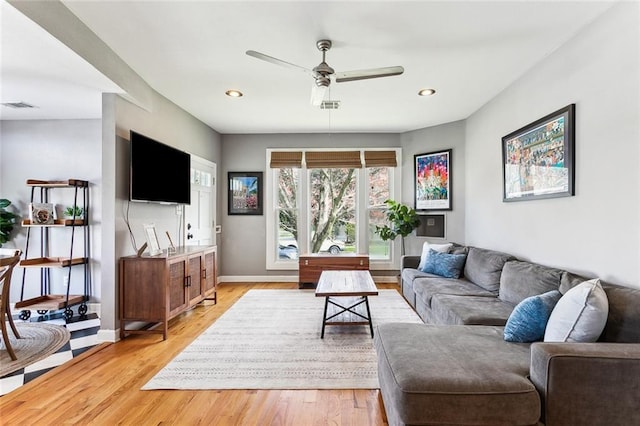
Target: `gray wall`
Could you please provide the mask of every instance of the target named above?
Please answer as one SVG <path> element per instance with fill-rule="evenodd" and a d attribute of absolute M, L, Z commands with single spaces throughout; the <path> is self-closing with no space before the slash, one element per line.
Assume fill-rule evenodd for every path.
<path fill-rule="evenodd" d="M 220 273 L 225 276 L 238 276 L 297 275 L 297 271 L 267 271 L 265 267 L 266 251 L 266 216 L 228 216 L 227 211 L 226 177 L 228 171 L 266 171 L 266 148 L 327 148 L 400 147 L 400 136 L 395 134 L 265 134 L 263 135 L 223 135 L 223 158 L 220 170 L 225 183 L 219 187 L 225 188 L 223 197 L 218 209 L 222 216 L 222 241 L 220 245 L 219 261 L 221 266 Z"/>
<path fill-rule="evenodd" d="M 161 236 L 166 230 L 173 236 L 178 236 L 180 216 L 176 216 L 176 207 L 154 203 L 129 203 L 128 198 L 129 156 L 129 131 L 132 129 L 167 144 L 186 151 L 218 164 L 221 158 L 221 143 L 219 134 L 154 91 L 150 96 L 151 109 L 143 109 L 115 95 L 105 95 L 103 102 L 103 159 L 105 171 L 104 175 L 106 196 L 110 201 L 103 216 L 111 218 L 109 235 L 115 237 L 105 243 L 103 261 L 106 265 L 110 265 L 103 278 L 103 297 L 101 307 L 101 329 L 113 331 L 117 329 L 117 262 L 120 257 L 135 254 L 135 247 L 139 248 L 145 241 L 142 225 L 146 223 L 154 223 Z M 160 247 L 165 247 L 169 244 L 162 238 Z M 105 340 L 112 340 L 116 336 L 104 336 Z M 219 213 L 215 221 L 219 222 L 220 218 Z M 220 182 L 220 175 L 215 179 Z M 218 190 L 218 200 L 221 195 Z"/>
<path fill-rule="evenodd" d="M 638 268 L 640 258 L 639 203 L 639 75 L 639 3 L 627 3 L 617 5 L 555 52 L 467 120 L 466 137 L 466 243 L 506 251 L 537 262 L 557 266 L 631 286 L 640 286 Z M 576 103 L 576 193 L 574 197 L 510 203 L 502 203 L 501 137 L 529 123 L 570 103 Z"/>
<path fill-rule="evenodd" d="M 27 179 L 62 180 L 73 178 L 90 181 L 90 221 L 92 289 L 92 301 L 100 301 L 102 292 L 101 287 L 102 194 L 101 187 L 101 120 L 17 120 L 13 121 L 0 121 L 1 158 L 0 169 L 0 198 L 11 199 L 13 211 L 23 218 L 29 218 L 28 207 L 31 196 L 31 188 L 26 186 Z M 70 245 L 70 229 L 50 229 L 50 256 L 68 257 Z M 26 274 L 25 299 L 40 295 L 39 269 L 28 269 Z M 62 206 L 72 205 L 74 191 L 70 189 L 51 189 L 49 201 Z M 25 250 L 27 229 L 17 225 L 12 233 L 13 239 L 2 247 L 13 247 Z M 71 278 L 71 294 L 84 294 L 82 267 L 73 267 Z M 51 268 L 52 292 L 59 294 L 64 292 L 63 277 L 68 271 L 61 269 Z M 40 237 L 34 227 L 30 239 L 29 258 L 39 257 Z M 18 270 L 11 294 L 11 302 L 19 301 L 22 270 Z M 77 237 L 73 252 L 78 254 L 82 248 L 82 240 Z"/>
<path fill-rule="evenodd" d="M 465 124 L 463 120 L 455 122 L 409 132 L 402 134 L 401 143 L 403 149 L 402 194 L 402 202 L 414 207 L 415 197 L 415 170 L 414 155 L 443 150 L 452 149 L 451 162 L 452 169 L 451 178 L 452 210 L 446 211 L 429 211 L 424 213 L 445 214 L 446 235 L 444 240 L 418 237 L 414 233 L 407 237 L 405 241 L 407 255 L 417 255 L 421 253 L 423 243 L 427 241 L 437 243 L 445 240 L 464 244 L 465 238 L 465 171 L 466 167 L 465 154 Z"/>

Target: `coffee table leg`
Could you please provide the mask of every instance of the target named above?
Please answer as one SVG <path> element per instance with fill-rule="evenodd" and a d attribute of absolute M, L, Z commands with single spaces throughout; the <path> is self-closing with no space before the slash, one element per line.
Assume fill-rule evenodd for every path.
<path fill-rule="evenodd" d="M 323 316 L 322 329 L 321 334 L 321 338 L 324 338 L 325 324 L 326 326 L 327 311 L 329 300 L 329 296 L 328 296 L 326 297 L 325 298 L 325 303 Z"/>
<path fill-rule="evenodd" d="M 374 335 L 374 334 L 372 322 L 372 318 L 370 310 L 367 296 L 364 296 L 366 308 L 367 310 L 367 316 L 368 318 L 371 335 L 372 339 Z"/>

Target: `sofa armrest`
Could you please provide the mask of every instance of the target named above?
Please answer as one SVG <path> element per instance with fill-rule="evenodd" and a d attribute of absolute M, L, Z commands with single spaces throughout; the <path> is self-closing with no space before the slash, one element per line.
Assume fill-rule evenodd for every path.
<path fill-rule="evenodd" d="M 401 257 L 401 270 L 407 268 L 411 268 L 415 269 L 419 266 L 420 260 L 420 256 L 412 255 L 405 255 Z"/>
<path fill-rule="evenodd" d="M 542 420 L 546 426 L 565 425 L 589 425 L 640 424 L 640 411 L 638 407 L 640 396 L 640 344 L 612 343 L 541 343 L 532 343 L 530 377 L 541 396 L 542 402 Z"/>

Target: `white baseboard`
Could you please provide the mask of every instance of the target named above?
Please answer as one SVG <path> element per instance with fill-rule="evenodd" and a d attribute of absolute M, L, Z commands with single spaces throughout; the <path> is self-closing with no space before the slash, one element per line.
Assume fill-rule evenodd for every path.
<path fill-rule="evenodd" d="M 98 343 L 110 342 L 111 343 L 117 342 L 119 339 L 119 330 L 108 330 L 100 329 L 97 334 L 97 339 Z"/>
<path fill-rule="evenodd" d="M 274 276 L 217 276 L 217 283 L 236 283 L 259 282 L 298 282 L 298 275 L 278 276 L 272 275 Z"/>
<path fill-rule="evenodd" d="M 298 275 L 288 275 L 286 276 L 218 276 L 217 279 L 218 283 L 237 283 L 258 282 L 262 283 L 267 282 L 289 282 L 298 283 Z M 380 276 L 372 275 L 375 282 L 384 283 L 397 283 L 397 276 L 394 275 L 390 276 Z"/>

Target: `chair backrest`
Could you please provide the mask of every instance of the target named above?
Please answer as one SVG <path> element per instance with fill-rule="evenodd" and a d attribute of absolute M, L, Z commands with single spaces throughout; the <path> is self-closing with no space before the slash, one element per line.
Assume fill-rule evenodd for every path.
<path fill-rule="evenodd" d="M 14 267 L 20 262 L 21 250 L 16 249 L 16 250 L 11 249 L 12 254 L 6 254 L 0 253 L 0 300 L 2 303 L 4 309 L 4 303 L 9 303 L 10 282 Z"/>

